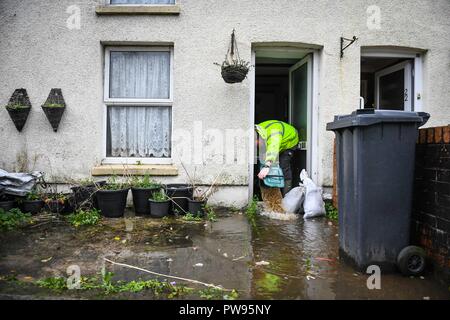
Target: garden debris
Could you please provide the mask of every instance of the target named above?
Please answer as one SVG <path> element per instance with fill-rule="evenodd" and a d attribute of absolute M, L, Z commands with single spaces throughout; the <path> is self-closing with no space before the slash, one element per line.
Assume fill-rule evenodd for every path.
<path fill-rule="evenodd" d="M 242 259 L 246 257 L 245 255 L 243 256 L 241 256 L 237 258 L 232 259 L 232 261 L 237 261 Z"/>
<path fill-rule="evenodd" d="M 41 262 L 43 263 L 50 262 L 48 261 L 52 260 L 53 257 L 50 257 L 46 259 L 42 259 Z"/>
<path fill-rule="evenodd" d="M 222 286 L 218 285 L 210 284 L 196 280 L 174 276 L 159 273 L 148 270 L 134 266 L 122 263 L 115 262 L 106 258 L 104 258 L 105 261 L 111 263 L 111 264 L 129 268 L 144 272 L 158 276 L 168 278 L 176 279 L 182 281 L 198 284 L 211 288 L 217 289 L 219 290 L 231 292 L 235 290 L 226 289 Z"/>
<path fill-rule="evenodd" d="M 336 261 L 333 259 L 328 258 L 316 257 L 317 258 L 313 258 L 318 261 L 334 262 Z"/>
<path fill-rule="evenodd" d="M 122 239 L 118 236 L 117 236 L 115 237 L 114 238 L 115 241 L 119 241 Z"/>
<path fill-rule="evenodd" d="M 198 263 L 194 265 L 192 266 L 194 267 L 203 267 L 204 266 L 203 263 Z"/>
<path fill-rule="evenodd" d="M 228 254 L 227 253 L 223 253 L 223 256 L 226 258 L 228 258 Z"/>
<path fill-rule="evenodd" d="M 262 261 L 256 262 L 255 265 L 258 266 L 265 266 L 270 264 L 271 263 L 263 260 Z"/>

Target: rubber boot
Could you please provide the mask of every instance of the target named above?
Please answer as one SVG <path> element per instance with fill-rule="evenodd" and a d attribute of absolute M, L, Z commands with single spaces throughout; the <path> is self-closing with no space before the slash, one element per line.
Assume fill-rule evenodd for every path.
<path fill-rule="evenodd" d="M 285 180 L 285 185 L 283 189 L 282 190 L 282 194 L 284 198 L 285 194 L 289 192 L 292 188 L 292 180 Z"/>

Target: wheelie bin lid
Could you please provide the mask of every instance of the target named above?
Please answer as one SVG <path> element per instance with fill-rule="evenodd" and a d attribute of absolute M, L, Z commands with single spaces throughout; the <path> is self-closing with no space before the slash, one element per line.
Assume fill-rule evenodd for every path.
<path fill-rule="evenodd" d="M 422 112 L 415 112 L 391 110 L 381 110 L 369 109 L 359 109 L 348 115 L 338 115 L 334 117 L 334 121 L 327 124 L 326 130 L 331 131 L 351 127 L 368 126 L 380 123 L 394 123 L 413 122 L 418 123 L 418 127 L 423 126 L 428 120 L 430 116 L 428 113 Z"/>

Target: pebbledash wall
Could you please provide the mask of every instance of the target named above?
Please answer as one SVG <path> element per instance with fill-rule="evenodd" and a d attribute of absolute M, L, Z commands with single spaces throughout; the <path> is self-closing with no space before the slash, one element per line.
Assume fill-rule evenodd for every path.
<path fill-rule="evenodd" d="M 435 274 L 446 284 L 450 284 L 450 171 L 450 125 L 419 130 L 420 132 L 416 152 L 416 162 L 414 192 L 414 200 L 412 226 L 413 242 L 423 247 L 426 251 L 434 267 Z"/>
<path fill-rule="evenodd" d="M 318 127 L 317 153 L 318 169 L 317 182 L 324 186 L 332 186 L 332 162 L 333 134 L 325 130 L 325 124 L 333 119 L 333 115 L 349 113 L 357 108 L 360 88 L 360 57 L 362 47 L 397 47 L 417 50 L 423 54 L 423 110 L 432 114 L 428 127 L 450 123 L 449 105 L 450 97 L 450 4 L 449 0 L 409 1 L 378 0 L 374 1 L 352 0 L 333 1 L 251 0 L 176 0 L 180 13 L 167 15 L 133 14 L 99 15 L 95 8 L 105 4 L 104 0 L 70 0 L 50 1 L 28 0 L 1 0 L 0 5 L 0 105 L 4 106 L 16 88 L 27 88 L 33 107 L 23 132 L 17 132 L 5 109 L 0 109 L 0 167 L 10 171 L 21 169 L 46 171 L 48 180 L 61 183 L 71 179 L 82 179 L 90 176 L 93 168 L 102 165 L 104 142 L 104 53 L 106 45 L 173 45 L 173 86 L 172 125 L 174 130 L 183 129 L 192 132 L 194 121 L 201 121 L 204 131 L 211 129 L 236 129 L 247 130 L 251 127 L 250 114 L 251 82 L 247 79 L 242 84 L 228 85 L 220 78 L 220 69 L 212 63 L 222 61 L 227 49 L 230 33 L 235 27 L 241 59 L 250 60 L 253 45 L 259 44 L 291 46 L 317 49 L 319 60 L 317 115 Z M 248 198 L 248 162 L 240 163 L 218 164 L 216 151 L 204 147 L 203 161 L 197 166 L 197 178 L 206 185 L 224 167 L 224 174 L 220 181 L 221 187 L 213 201 L 223 204 L 245 205 Z M 57 133 L 53 132 L 40 106 L 45 100 L 51 88 L 61 88 L 68 106 Z M 180 144 L 173 141 L 171 172 L 178 170 L 178 175 L 155 177 L 163 182 L 185 182 L 186 178 L 179 162 Z M 345 51 L 344 57 L 340 59 L 340 36 L 351 37 L 356 36 L 360 39 Z M 367 9 L 374 4 L 379 10 L 379 28 L 369 28 L 372 11 Z M 248 141 L 239 146 L 245 149 L 249 149 Z M 203 145 L 208 146 L 208 137 L 203 137 Z M 194 165 L 187 165 L 189 171 L 194 171 Z M 79 8 L 79 29 L 76 16 Z"/>

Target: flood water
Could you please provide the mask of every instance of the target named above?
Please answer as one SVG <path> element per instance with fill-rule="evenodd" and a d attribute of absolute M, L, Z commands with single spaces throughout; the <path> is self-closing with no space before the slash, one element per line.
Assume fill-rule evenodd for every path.
<path fill-rule="evenodd" d="M 449 289 L 438 283 L 428 274 L 421 278 L 411 278 L 396 274 L 381 275 L 381 290 L 369 290 L 365 284 L 369 275 L 357 272 L 338 259 L 338 228 L 336 223 L 324 218 L 307 221 L 300 219 L 293 221 L 280 221 L 262 217 L 258 218 L 256 229 L 252 229 L 244 214 L 221 212 L 217 223 L 165 221 L 130 216 L 124 219 L 104 219 L 99 226 L 76 229 L 63 222 L 55 222 L 0 235 L 0 277 L 13 273 L 20 279 L 38 279 L 53 276 L 64 276 L 68 265 L 79 265 L 82 275 L 92 275 L 98 273 L 104 265 L 115 274 L 114 280 L 150 279 L 152 275 L 119 266 L 105 265 L 104 258 L 136 266 L 159 273 L 184 277 L 239 290 L 240 298 L 263 299 L 450 299 Z M 33 293 L 24 289 L 13 289 L 0 285 L 0 293 L 15 298 Z M 143 294 L 139 298 L 151 298 Z"/>

